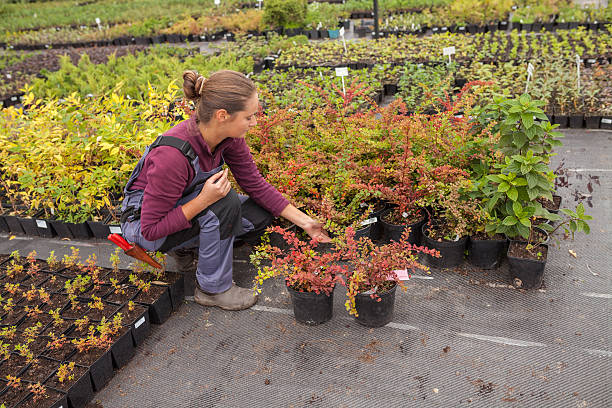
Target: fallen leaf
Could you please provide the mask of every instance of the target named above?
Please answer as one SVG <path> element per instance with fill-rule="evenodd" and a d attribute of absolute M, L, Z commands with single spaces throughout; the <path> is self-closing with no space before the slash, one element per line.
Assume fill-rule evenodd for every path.
<path fill-rule="evenodd" d="M 443 352 L 446 353 L 448 353 L 450 350 L 451 349 L 450 346 L 447 346 L 443 348 Z"/>
<path fill-rule="evenodd" d="M 437 394 L 439 391 L 436 387 L 435 389 L 434 387 L 433 392 Z"/>
<path fill-rule="evenodd" d="M 570 254 L 571 255 L 575 258 L 577 258 L 577 253 L 571 249 L 568 249 L 568 251 Z"/>
<path fill-rule="evenodd" d="M 15 235 L 11 235 L 9 238 L 9 240 L 13 240 L 15 237 Z"/>

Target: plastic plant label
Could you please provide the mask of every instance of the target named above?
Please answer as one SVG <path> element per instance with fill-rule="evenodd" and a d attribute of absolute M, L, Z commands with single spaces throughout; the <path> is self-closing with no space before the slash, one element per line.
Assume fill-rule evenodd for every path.
<path fill-rule="evenodd" d="M 467 27 L 461 26 L 457 29 L 460 31 L 464 31 L 467 29 L 465 28 Z"/>
<path fill-rule="evenodd" d="M 95 20 L 96 24 L 99 25 L 101 24 L 101 21 L 99 17 L 96 17 Z"/>
<path fill-rule="evenodd" d="M 336 76 L 341 77 L 349 76 L 348 75 L 348 67 L 336 67 L 335 70 Z"/>
<path fill-rule="evenodd" d="M 393 271 L 397 276 L 399 280 L 408 280 L 410 279 L 410 275 L 406 269 L 401 269 L 403 270 L 395 270 Z M 390 277 L 388 280 L 394 280 L 394 279 Z"/>
<path fill-rule="evenodd" d="M 221 1 L 219 0 L 214 0 L 214 4 L 218 6 L 219 4 L 220 6 Z"/>
<path fill-rule="evenodd" d="M 42 220 L 36 220 L 37 227 L 42 228 L 48 228 L 46 221 Z"/>
<path fill-rule="evenodd" d="M 343 37 L 345 35 L 345 31 L 344 27 L 341 27 L 339 31 L 339 35 Z"/>
<path fill-rule="evenodd" d="M 534 70 L 534 66 L 530 63 L 529 62 L 527 69 L 528 74 L 531 76 L 533 75 Z"/>
<path fill-rule="evenodd" d="M 359 204 L 360 208 L 364 208 L 368 207 L 368 204 L 364 202 L 362 202 Z"/>
<path fill-rule="evenodd" d="M 377 217 L 373 217 L 373 218 L 368 219 L 361 222 L 360 225 L 361 226 L 366 226 L 377 222 Z"/>
<path fill-rule="evenodd" d="M 15 96 L 11 97 L 10 100 L 14 102 L 15 101 L 17 100 L 17 97 Z"/>
<path fill-rule="evenodd" d="M 55 215 L 54 208 L 51 208 L 50 211 L 52 215 Z"/>
<path fill-rule="evenodd" d="M 143 316 L 135 323 L 134 327 L 137 328 L 139 328 L 145 321 L 145 317 Z"/>
<path fill-rule="evenodd" d="M 591 64 L 597 63 L 596 62 L 597 60 L 595 59 L 587 59 L 587 62 Z"/>
<path fill-rule="evenodd" d="M 11 79 L 12 78 L 11 74 L 6 74 L 7 79 Z"/>
<path fill-rule="evenodd" d="M 445 56 L 449 56 L 455 54 L 456 51 L 454 46 L 449 46 L 451 47 L 447 47 L 443 48 L 443 55 Z"/>
<path fill-rule="evenodd" d="M 602 118 L 601 121 L 601 123 L 608 124 L 612 124 L 612 119 L 610 119 Z"/>
<path fill-rule="evenodd" d="M 122 234 L 121 227 L 115 226 L 109 226 L 110 233 L 115 234 Z"/>
<path fill-rule="evenodd" d="M 402 215 L 403 218 L 406 218 L 410 215 L 406 212 L 403 212 Z"/>
<path fill-rule="evenodd" d="M 322 28 L 322 24 L 323 23 L 319 22 L 316 28 L 317 30 L 321 30 Z"/>

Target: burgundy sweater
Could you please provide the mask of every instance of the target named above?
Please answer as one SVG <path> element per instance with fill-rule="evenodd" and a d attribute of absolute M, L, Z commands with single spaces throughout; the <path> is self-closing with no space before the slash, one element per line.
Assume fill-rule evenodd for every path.
<path fill-rule="evenodd" d="M 190 227 L 191 223 L 184 216 L 181 206 L 175 207 L 183 192 L 193 179 L 195 173 L 190 163 L 178 149 L 168 146 L 159 146 L 152 150 L 146 158 L 142 171 L 132 185 L 131 189 L 144 190 L 143 202 L 141 212 L 141 231 L 144 238 L 153 241 Z M 176 137 L 189 142 L 199 158 L 199 165 L 203 171 L 209 171 L 220 165 L 222 156 L 239 185 L 254 201 L 277 217 L 289 203 L 277 190 L 264 180 L 256 166 L 244 138 L 226 138 L 218 145 L 213 153 L 205 142 L 195 121 L 195 115 L 180 123 L 163 134 Z"/>

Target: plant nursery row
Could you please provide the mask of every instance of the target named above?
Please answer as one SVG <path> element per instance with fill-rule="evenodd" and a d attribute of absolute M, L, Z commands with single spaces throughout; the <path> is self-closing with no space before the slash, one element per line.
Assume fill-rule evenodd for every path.
<path fill-rule="evenodd" d="M 184 297 L 183 275 L 154 269 L 138 264 L 134 270 L 118 269 L 119 259 L 116 253 L 111 256 L 112 269 L 97 267 L 95 253 L 83 261 L 74 246 L 72 252 L 58 260 L 53 252 L 44 260 L 38 259 L 35 250 L 25 256 L 17 251 L 7 255 L 0 255 L 0 282 L 2 286 L 0 297 L 0 389 L 0 403 L 7 408 L 20 407 L 85 407 L 97 391 L 101 390 L 114 374 L 113 370 L 123 367 L 135 354 L 135 349 L 148 335 L 151 323 L 162 324 L 174 309 L 179 307 Z"/>
<path fill-rule="evenodd" d="M 167 42 L 233 40 L 235 35 L 248 33 L 258 35 L 273 31 L 290 36 L 303 34 L 312 39 L 327 38 L 337 38 L 339 25 L 349 28 L 348 17 L 357 18 L 359 14 L 372 17 L 371 3 L 361 1 L 361 6 L 350 0 L 344 4 L 333 4 L 316 2 L 309 4 L 304 0 L 266 0 L 260 9 L 240 9 L 230 2 L 222 5 L 187 12 L 184 8 L 191 8 L 193 4 L 169 4 L 170 9 L 178 8 L 174 14 L 165 9 L 162 16 L 157 16 L 158 6 L 140 9 L 151 2 L 141 0 L 139 5 L 134 0 L 131 5 L 151 14 L 151 18 L 144 18 L 138 13 L 128 14 L 129 6 L 122 10 L 118 19 L 90 17 L 94 10 L 71 10 L 65 14 L 51 14 L 52 10 L 58 12 L 67 6 L 61 3 L 56 6 L 41 10 L 5 10 L 7 17 L 14 14 L 16 18 L 6 20 L 6 30 L 0 37 L 0 42 L 14 49 L 34 49 L 82 46 L 97 46 L 138 44 L 142 45 Z M 511 26 L 520 30 L 533 31 L 575 28 L 581 25 L 590 30 L 602 29 L 605 22 L 612 20 L 612 8 L 583 8 L 565 1 L 552 1 L 543 6 L 522 1 L 513 12 L 511 1 L 493 2 L 481 0 L 454 0 L 433 8 L 423 8 L 412 5 L 418 12 L 391 15 L 403 1 L 381 2 L 381 29 L 386 33 L 412 32 L 417 33 L 450 31 L 460 33 L 506 30 Z M 27 20 L 30 25 L 32 21 L 48 21 L 35 30 L 23 31 L 15 28 L 24 22 L 23 18 L 34 14 L 42 16 Z M 363 36 L 369 31 L 364 24 L 355 28 L 356 35 Z M 115 4 L 105 8 L 105 14 L 117 13 Z M 72 19 L 88 21 L 84 26 L 68 22 Z M 410 10 L 411 5 L 404 1 L 404 10 Z M 97 1 L 94 8 L 98 9 L 103 5 Z M 63 24 L 50 24 L 54 21 L 64 21 Z M 362 6 L 365 12 L 356 12 Z M 95 18 L 101 23 L 94 24 Z"/>

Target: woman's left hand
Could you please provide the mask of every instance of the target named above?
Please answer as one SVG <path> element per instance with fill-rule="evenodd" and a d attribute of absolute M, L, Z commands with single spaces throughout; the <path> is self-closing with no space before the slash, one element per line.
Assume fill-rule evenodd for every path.
<path fill-rule="evenodd" d="M 325 243 L 331 242 L 331 239 L 323 228 L 323 224 L 314 220 L 311 220 L 305 224 L 303 228 L 306 233 L 313 239 L 317 240 L 318 242 Z"/>

